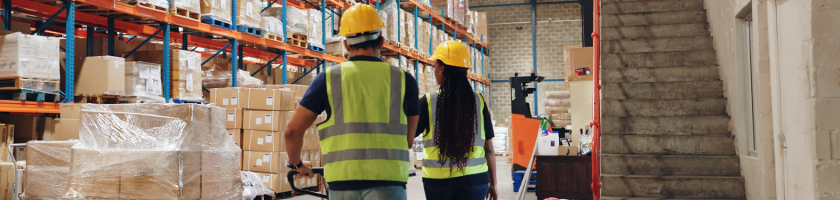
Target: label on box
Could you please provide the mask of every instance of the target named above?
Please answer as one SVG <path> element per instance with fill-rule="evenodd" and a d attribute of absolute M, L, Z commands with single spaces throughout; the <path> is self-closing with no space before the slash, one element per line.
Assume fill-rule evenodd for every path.
<path fill-rule="evenodd" d="M 146 93 L 154 94 L 155 90 L 155 81 L 157 80 L 147 80 L 145 86 Z"/>
<path fill-rule="evenodd" d="M 148 79 L 150 75 L 150 70 L 148 65 L 143 64 L 139 64 L 136 66 L 139 66 L 139 78 L 144 79 Z"/>
<path fill-rule="evenodd" d="M 273 105 L 273 98 L 272 96 L 268 96 L 267 98 L 266 96 L 266 105 Z"/>
<path fill-rule="evenodd" d="M 235 119 L 235 113 L 231 113 L 233 112 L 229 113 L 228 112 L 227 121 L 234 121 Z"/>
<path fill-rule="evenodd" d="M 246 10 L 245 12 L 247 17 L 252 17 L 253 13 L 253 5 L 251 1 L 247 1 L 249 2 L 246 2 Z"/>
<path fill-rule="evenodd" d="M 193 91 L 193 85 L 194 87 L 193 81 L 192 72 L 187 72 L 186 75 L 186 90 L 189 91 Z"/>
<path fill-rule="evenodd" d="M 262 145 L 264 143 L 264 139 L 262 138 L 258 138 L 257 143 L 258 145 Z"/>
<path fill-rule="evenodd" d="M 257 167 L 258 166 L 262 166 L 263 162 L 263 160 L 261 159 L 257 159 L 256 162 Z"/>
<path fill-rule="evenodd" d="M 228 0 L 219 0 L 220 2 L 220 7 L 223 9 L 227 9 L 227 3 L 226 1 Z"/>
<path fill-rule="evenodd" d="M 235 97 L 230 97 L 230 102 L 231 104 L 229 105 L 238 105 L 237 97 L 233 96 Z"/>
<path fill-rule="evenodd" d="M 152 65 L 150 69 L 149 75 L 150 75 L 149 79 L 155 79 L 160 80 L 161 78 L 161 66 L 157 65 Z"/>
<path fill-rule="evenodd" d="M 159 80 L 153 80 L 154 84 L 155 82 L 154 90 L 154 94 L 158 95 L 162 95 L 162 82 Z"/>
<path fill-rule="evenodd" d="M 270 154 L 267 153 L 263 155 L 263 160 L 266 162 L 270 162 L 270 156 L 271 158 Z"/>
<path fill-rule="evenodd" d="M 267 124 L 271 123 L 271 118 L 273 117 L 269 114 L 270 115 L 265 115 L 265 123 Z"/>
<path fill-rule="evenodd" d="M 285 184 L 289 184 L 288 179 L 286 178 L 282 179 L 284 180 Z"/>
<path fill-rule="evenodd" d="M 229 105 L 229 101 L 226 97 L 225 100 L 224 98 L 222 104 L 225 105 Z"/>
<path fill-rule="evenodd" d="M 263 182 L 265 183 L 269 183 L 270 181 L 270 174 L 265 174 L 262 179 Z"/>
<path fill-rule="evenodd" d="M 286 91 L 291 91 L 291 89 L 289 88 L 284 88 L 286 87 L 282 88 L 278 88 L 281 90 Z"/>
<path fill-rule="evenodd" d="M 256 118 L 256 124 L 258 125 L 262 124 L 262 119 L 260 118 Z"/>
<path fill-rule="evenodd" d="M 266 134 L 265 139 L 266 139 L 266 143 L 273 143 L 273 135 L 271 134 Z"/>

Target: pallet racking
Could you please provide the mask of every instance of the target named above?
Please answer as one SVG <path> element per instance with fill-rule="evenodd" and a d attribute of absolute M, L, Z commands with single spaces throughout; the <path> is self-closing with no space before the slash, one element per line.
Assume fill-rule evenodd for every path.
<path fill-rule="evenodd" d="M 245 57 L 251 57 L 266 61 L 263 66 L 251 75 L 266 69 L 269 76 L 272 72 L 272 64 L 281 58 L 283 83 L 287 83 L 288 63 L 310 68 L 304 75 L 326 68 L 327 62 L 338 63 L 345 61 L 345 58 L 336 56 L 302 47 L 294 46 L 283 41 L 274 40 L 205 23 L 153 8 L 133 5 L 113 0 L 62 0 L 56 1 L 27 0 L 2 0 L 3 30 L 11 30 L 12 11 L 46 19 L 43 23 L 36 23 L 34 34 L 46 34 L 63 35 L 67 38 L 103 36 L 108 38 L 108 54 L 114 56 L 114 40 L 125 40 L 124 34 L 133 36 L 127 42 L 144 44 L 153 39 L 163 42 L 163 59 L 168 61 L 172 42 L 180 43 L 183 50 L 202 48 L 215 50 L 215 52 L 200 52 L 205 56 L 212 58 L 222 53 L 229 54 L 232 61 L 232 76 L 236 77 Z M 415 0 L 403 0 L 399 3 L 401 8 L 414 14 L 415 20 L 422 19 L 449 34 L 456 40 L 461 40 L 480 51 L 482 62 L 485 55 L 489 55 L 489 46 L 483 42 L 483 35 L 477 39 L 452 20 L 440 15 L 436 15 L 427 7 Z M 315 3 L 304 0 L 268 0 L 268 7 L 276 3 L 282 4 L 283 13 L 282 21 L 285 35 L 286 29 L 286 7 L 291 6 L 303 9 L 315 8 L 322 11 L 322 30 L 326 30 L 327 20 L 335 17 L 340 13 L 333 10 L 347 9 L 356 2 L 337 0 L 323 0 Z M 0 104 L 0 112 L 29 113 L 57 113 L 59 103 L 8 102 L 3 100 Z M 74 50 L 75 44 L 74 40 L 65 40 L 65 67 L 67 72 L 63 78 L 65 87 L 64 94 L 74 94 Z M 414 60 L 415 74 L 417 74 L 419 63 L 432 64 L 420 50 L 405 49 L 389 44 L 384 44 L 387 50 Z M 169 62 L 163 62 L 163 97 L 170 102 Z M 489 86 L 490 82 L 481 76 L 470 75 L 475 89 L 479 83 L 484 88 Z M 231 9 L 232 15 L 231 26 L 237 27 L 237 9 Z M 105 27 L 107 34 L 97 33 L 93 27 Z M 66 95 L 62 103 L 73 102 L 73 95 Z M 51 26 L 57 21 L 64 22 L 64 28 Z M 326 46 L 326 32 L 322 31 L 322 42 Z M 243 44 L 265 48 L 243 48 Z M 380 1 L 368 1 L 365 3 L 378 5 Z M 290 53 L 303 56 L 299 58 L 289 57 Z M 479 74 L 477 66 L 473 66 L 473 73 Z M 231 6 L 236 7 L 237 0 L 231 0 Z M 232 81 L 232 86 L 237 86 L 237 81 L 235 77 Z M 227 42 L 215 40 L 214 38 L 225 38 Z M 430 44 L 428 56 L 432 54 L 433 48 Z M 482 63 L 480 74 L 486 74 Z M 134 53 L 139 48 L 134 48 L 126 57 Z M 417 30 L 415 29 L 415 47 L 417 44 Z M 335 23 L 331 19 L 330 26 L 335 27 Z M 141 41 L 134 41 L 139 38 L 146 38 Z M 314 58 L 314 61 L 302 58 Z M 330 10 L 328 18 L 326 10 Z M 85 25 L 85 30 L 79 25 Z M 89 39 L 88 46 L 92 44 Z"/>

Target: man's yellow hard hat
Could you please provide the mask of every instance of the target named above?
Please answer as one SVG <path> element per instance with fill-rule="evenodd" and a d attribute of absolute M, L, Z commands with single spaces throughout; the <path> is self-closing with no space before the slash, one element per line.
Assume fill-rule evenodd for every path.
<path fill-rule="evenodd" d="M 375 8 L 365 4 L 356 4 L 347 10 L 341 18 L 340 29 L 339 35 L 345 36 L 353 34 L 358 34 L 382 29 L 386 27 L 379 14 Z"/>
<path fill-rule="evenodd" d="M 468 50 L 467 46 L 460 42 L 454 41 L 449 41 L 439 44 L 430 58 L 430 60 L 434 61 L 441 60 L 445 64 L 452 66 L 466 68 L 471 70 L 470 54 Z"/>

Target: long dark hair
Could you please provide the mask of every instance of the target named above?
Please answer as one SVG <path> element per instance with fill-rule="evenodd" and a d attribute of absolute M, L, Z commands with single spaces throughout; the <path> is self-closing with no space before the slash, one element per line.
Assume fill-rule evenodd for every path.
<path fill-rule="evenodd" d="M 446 65 L 439 61 L 440 66 L 444 66 L 443 76 L 439 94 L 437 98 L 436 116 L 434 130 L 434 143 L 439 149 L 439 164 L 449 164 L 451 174 L 453 168 L 457 168 L 459 171 L 463 172 L 469 158 L 469 154 L 473 152 L 473 142 L 476 136 L 477 131 L 475 127 L 478 114 L 475 108 L 477 103 L 475 99 L 475 94 L 472 89 L 467 78 L 467 68 L 463 68 Z"/>

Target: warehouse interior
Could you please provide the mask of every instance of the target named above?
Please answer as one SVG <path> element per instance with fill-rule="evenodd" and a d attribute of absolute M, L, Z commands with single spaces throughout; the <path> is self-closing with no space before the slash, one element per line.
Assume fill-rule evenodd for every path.
<path fill-rule="evenodd" d="M 840 4 L 824 0 L 247 0 L 2 0 L 0 40 L 0 200 L 37 199 L 349 199 L 344 192 L 383 189 L 363 181 L 386 181 L 409 200 L 444 199 L 434 188 L 479 199 L 551 200 L 562 199 L 787 199 L 840 200 L 840 125 L 840 69 L 833 53 L 840 48 Z M 467 102 L 475 101 L 475 117 L 452 117 L 438 112 L 472 111 L 472 104 L 451 104 L 452 67 L 458 67 Z M 454 130 L 464 127 L 442 119 L 475 123 L 468 135 Z M 467 151 L 467 157 L 446 161 L 454 148 Z M 468 137 L 453 146 L 442 133 Z M 365 68 L 366 61 L 381 61 L 381 68 Z M 314 176 L 298 174 L 313 168 Z M 346 189 L 355 182 L 363 189 Z"/>

